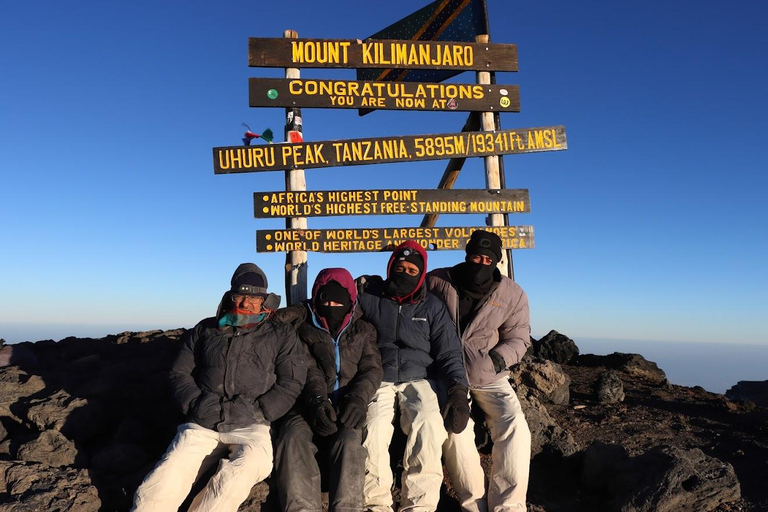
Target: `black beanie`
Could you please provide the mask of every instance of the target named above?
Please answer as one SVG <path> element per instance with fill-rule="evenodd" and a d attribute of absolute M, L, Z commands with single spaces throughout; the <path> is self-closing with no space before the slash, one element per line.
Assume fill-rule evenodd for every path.
<path fill-rule="evenodd" d="M 465 248 L 467 256 L 474 254 L 482 255 L 486 255 L 493 259 L 496 265 L 502 258 L 502 242 L 499 236 L 492 232 L 481 230 L 475 230 L 472 234 Z"/>
<path fill-rule="evenodd" d="M 314 298 L 315 305 L 318 305 L 326 301 L 332 301 L 343 305 L 347 307 L 351 306 L 351 298 L 347 289 L 336 281 L 330 281 L 318 289 Z"/>
<path fill-rule="evenodd" d="M 231 288 L 230 290 L 231 294 L 257 296 L 267 296 L 267 292 L 268 284 L 266 276 L 262 270 L 256 265 L 252 263 L 244 263 L 238 266 L 231 279 Z"/>
<path fill-rule="evenodd" d="M 396 254 L 393 261 L 392 268 L 399 261 L 406 261 L 415 265 L 418 267 L 420 273 L 424 272 L 424 260 L 419 252 L 411 248 L 405 248 Z"/>

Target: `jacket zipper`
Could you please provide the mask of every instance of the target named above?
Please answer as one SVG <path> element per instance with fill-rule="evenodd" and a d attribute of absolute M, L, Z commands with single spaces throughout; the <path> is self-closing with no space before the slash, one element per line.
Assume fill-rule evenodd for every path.
<path fill-rule="evenodd" d="M 401 304 L 398 304 L 398 311 L 396 316 L 395 335 L 395 342 L 398 347 L 398 382 L 402 382 L 401 367 L 401 348 L 399 342 L 399 320 L 401 312 L 402 306 Z"/>

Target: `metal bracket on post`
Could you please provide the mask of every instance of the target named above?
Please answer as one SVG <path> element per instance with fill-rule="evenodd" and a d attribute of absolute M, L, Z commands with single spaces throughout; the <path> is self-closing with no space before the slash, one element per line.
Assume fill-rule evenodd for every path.
<path fill-rule="evenodd" d="M 292 305 L 307 299 L 307 251 L 288 251 L 286 255 L 286 274 L 285 287 L 287 304 Z M 301 109 L 296 108 L 286 108 L 285 139 L 287 143 L 303 142 Z M 285 185 L 286 191 L 306 191 L 306 186 L 305 174 L 303 169 L 290 169 L 285 171 Z M 307 217 L 292 217 L 286 219 L 286 229 L 307 229 Z M 296 68 L 285 68 L 285 78 L 290 79 L 300 78 L 300 70 Z M 284 31 L 284 38 L 298 39 L 297 31 L 288 30 Z"/>

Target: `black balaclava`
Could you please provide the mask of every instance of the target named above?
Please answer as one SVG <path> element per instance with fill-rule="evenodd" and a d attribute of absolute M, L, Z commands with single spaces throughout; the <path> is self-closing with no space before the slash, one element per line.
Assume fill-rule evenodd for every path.
<path fill-rule="evenodd" d="M 341 284 L 336 281 L 330 281 L 319 288 L 314 299 L 314 304 L 317 315 L 323 318 L 327 324 L 329 332 L 334 336 L 336 336 L 341 327 L 345 317 L 349 312 L 352 305 L 349 293 Z M 326 301 L 332 301 L 343 305 L 339 306 L 322 305 Z"/>
<path fill-rule="evenodd" d="M 420 253 L 412 248 L 405 248 L 396 255 L 391 267 L 392 268 L 400 261 L 406 261 L 412 263 L 417 266 L 419 270 L 419 274 L 412 276 L 402 272 L 398 273 L 390 269 L 386 285 L 386 294 L 392 297 L 403 297 L 414 291 L 420 280 L 421 275 L 424 270 L 424 262 Z"/>
<path fill-rule="evenodd" d="M 475 230 L 466 246 L 466 253 L 465 262 L 459 266 L 461 287 L 471 293 L 484 293 L 489 290 L 493 282 L 493 278 L 496 267 L 502 256 L 502 243 L 500 238 L 494 233 L 482 230 Z M 485 255 L 492 259 L 491 265 L 485 265 L 481 263 L 475 263 L 470 260 L 472 255 Z"/>

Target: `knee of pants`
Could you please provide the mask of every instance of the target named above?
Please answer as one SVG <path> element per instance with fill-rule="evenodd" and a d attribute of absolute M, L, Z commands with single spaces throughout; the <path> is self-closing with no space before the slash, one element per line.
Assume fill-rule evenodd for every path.
<path fill-rule="evenodd" d="M 338 438 L 342 444 L 352 443 L 353 444 L 361 444 L 362 440 L 362 432 L 361 430 L 346 428 L 348 427 L 341 426 L 337 434 Z"/>
<path fill-rule="evenodd" d="M 310 427 L 306 423 L 302 424 L 294 424 L 287 428 L 281 429 L 277 442 L 279 444 L 287 447 L 297 445 L 309 445 L 312 441 L 313 433 Z"/>

